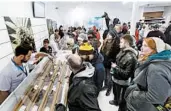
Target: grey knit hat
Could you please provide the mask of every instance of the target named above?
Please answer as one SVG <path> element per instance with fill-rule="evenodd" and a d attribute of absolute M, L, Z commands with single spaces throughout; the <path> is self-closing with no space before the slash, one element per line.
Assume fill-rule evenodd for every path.
<path fill-rule="evenodd" d="M 88 40 L 88 38 L 86 34 L 82 33 L 80 35 L 79 33 L 78 40 L 83 40 L 81 41 L 85 40 Z"/>

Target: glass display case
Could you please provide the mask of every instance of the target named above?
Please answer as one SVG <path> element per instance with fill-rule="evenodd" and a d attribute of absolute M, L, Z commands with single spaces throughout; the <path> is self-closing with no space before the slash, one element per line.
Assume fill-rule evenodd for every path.
<path fill-rule="evenodd" d="M 54 110 L 56 104 L 60 103 L 65 104 L 66 104 L 66 97 L 68 89 L 68 85 L 69 75 L 71 73 L 67 64 L 66 63 L 66 56 L 72 53 L 70 52 L 72 51 L 59 51 L 56 56 L 53 62 L 47 57 L 44 58 L 33 70 L 28 76 L 28 77 L 24 79 L 22 83 L 15 89 L 1 105 L 0 107 L 0 111 L 26 111 L 24 110 L 33 111 L 40 111 L 43 109 L 49 111 Z"/>

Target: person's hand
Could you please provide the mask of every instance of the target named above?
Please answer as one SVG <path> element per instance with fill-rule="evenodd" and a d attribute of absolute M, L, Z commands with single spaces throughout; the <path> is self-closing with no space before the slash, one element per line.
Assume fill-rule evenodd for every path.
<path fill-rule="evenodd" d="M 115 62 L 114 64 L 112 61 L 111 66 L 113 68 L 115 68 L 117 66 Z"/>

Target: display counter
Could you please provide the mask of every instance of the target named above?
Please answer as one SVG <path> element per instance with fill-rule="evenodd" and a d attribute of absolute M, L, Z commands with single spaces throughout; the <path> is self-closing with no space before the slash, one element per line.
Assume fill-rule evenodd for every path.
<path fill-rule="evenodd" d="M 64 51 L 59 51 L 53 61 L 46 57 L 40 61 L 40 62 L 32 71 L 22 82 L 8 97 L 1 105 L 0 107 L 0 111 L 54 111 L 55 107 L 55 105 L 61 103 L 65 105 L 66 103 L 66 97 L 68 90 L 68 84 L 69 76 L 71 72 L 68 65 L 66 63 L 66 56 L 72 53 L 71 52 L 71 51 L 66 50 Z"/>

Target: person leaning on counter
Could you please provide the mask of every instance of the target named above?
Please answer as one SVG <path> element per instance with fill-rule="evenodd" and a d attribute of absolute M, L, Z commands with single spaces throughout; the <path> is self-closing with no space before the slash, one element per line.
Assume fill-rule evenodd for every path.
<path fill-rule="evenodd" d="M 25 68 L 27 62 L 31 60 L 33 58 L 38 59 L 36 58 L 47 56 L 51 59 L 52 57 L 48 54 L 40 52 L 33 54 L 32 53 L 33 49 L 30 45 L 26 44 L 22 44 L 18 46 L 17 46 L 15 50 L 15 55 L 10 61 L 7 65 L 0 73 L 0 105 L 10 94 L 10 93 L 14 91 L 18 86 L 27 76 L 29 72 L 26 67 Z"/>

